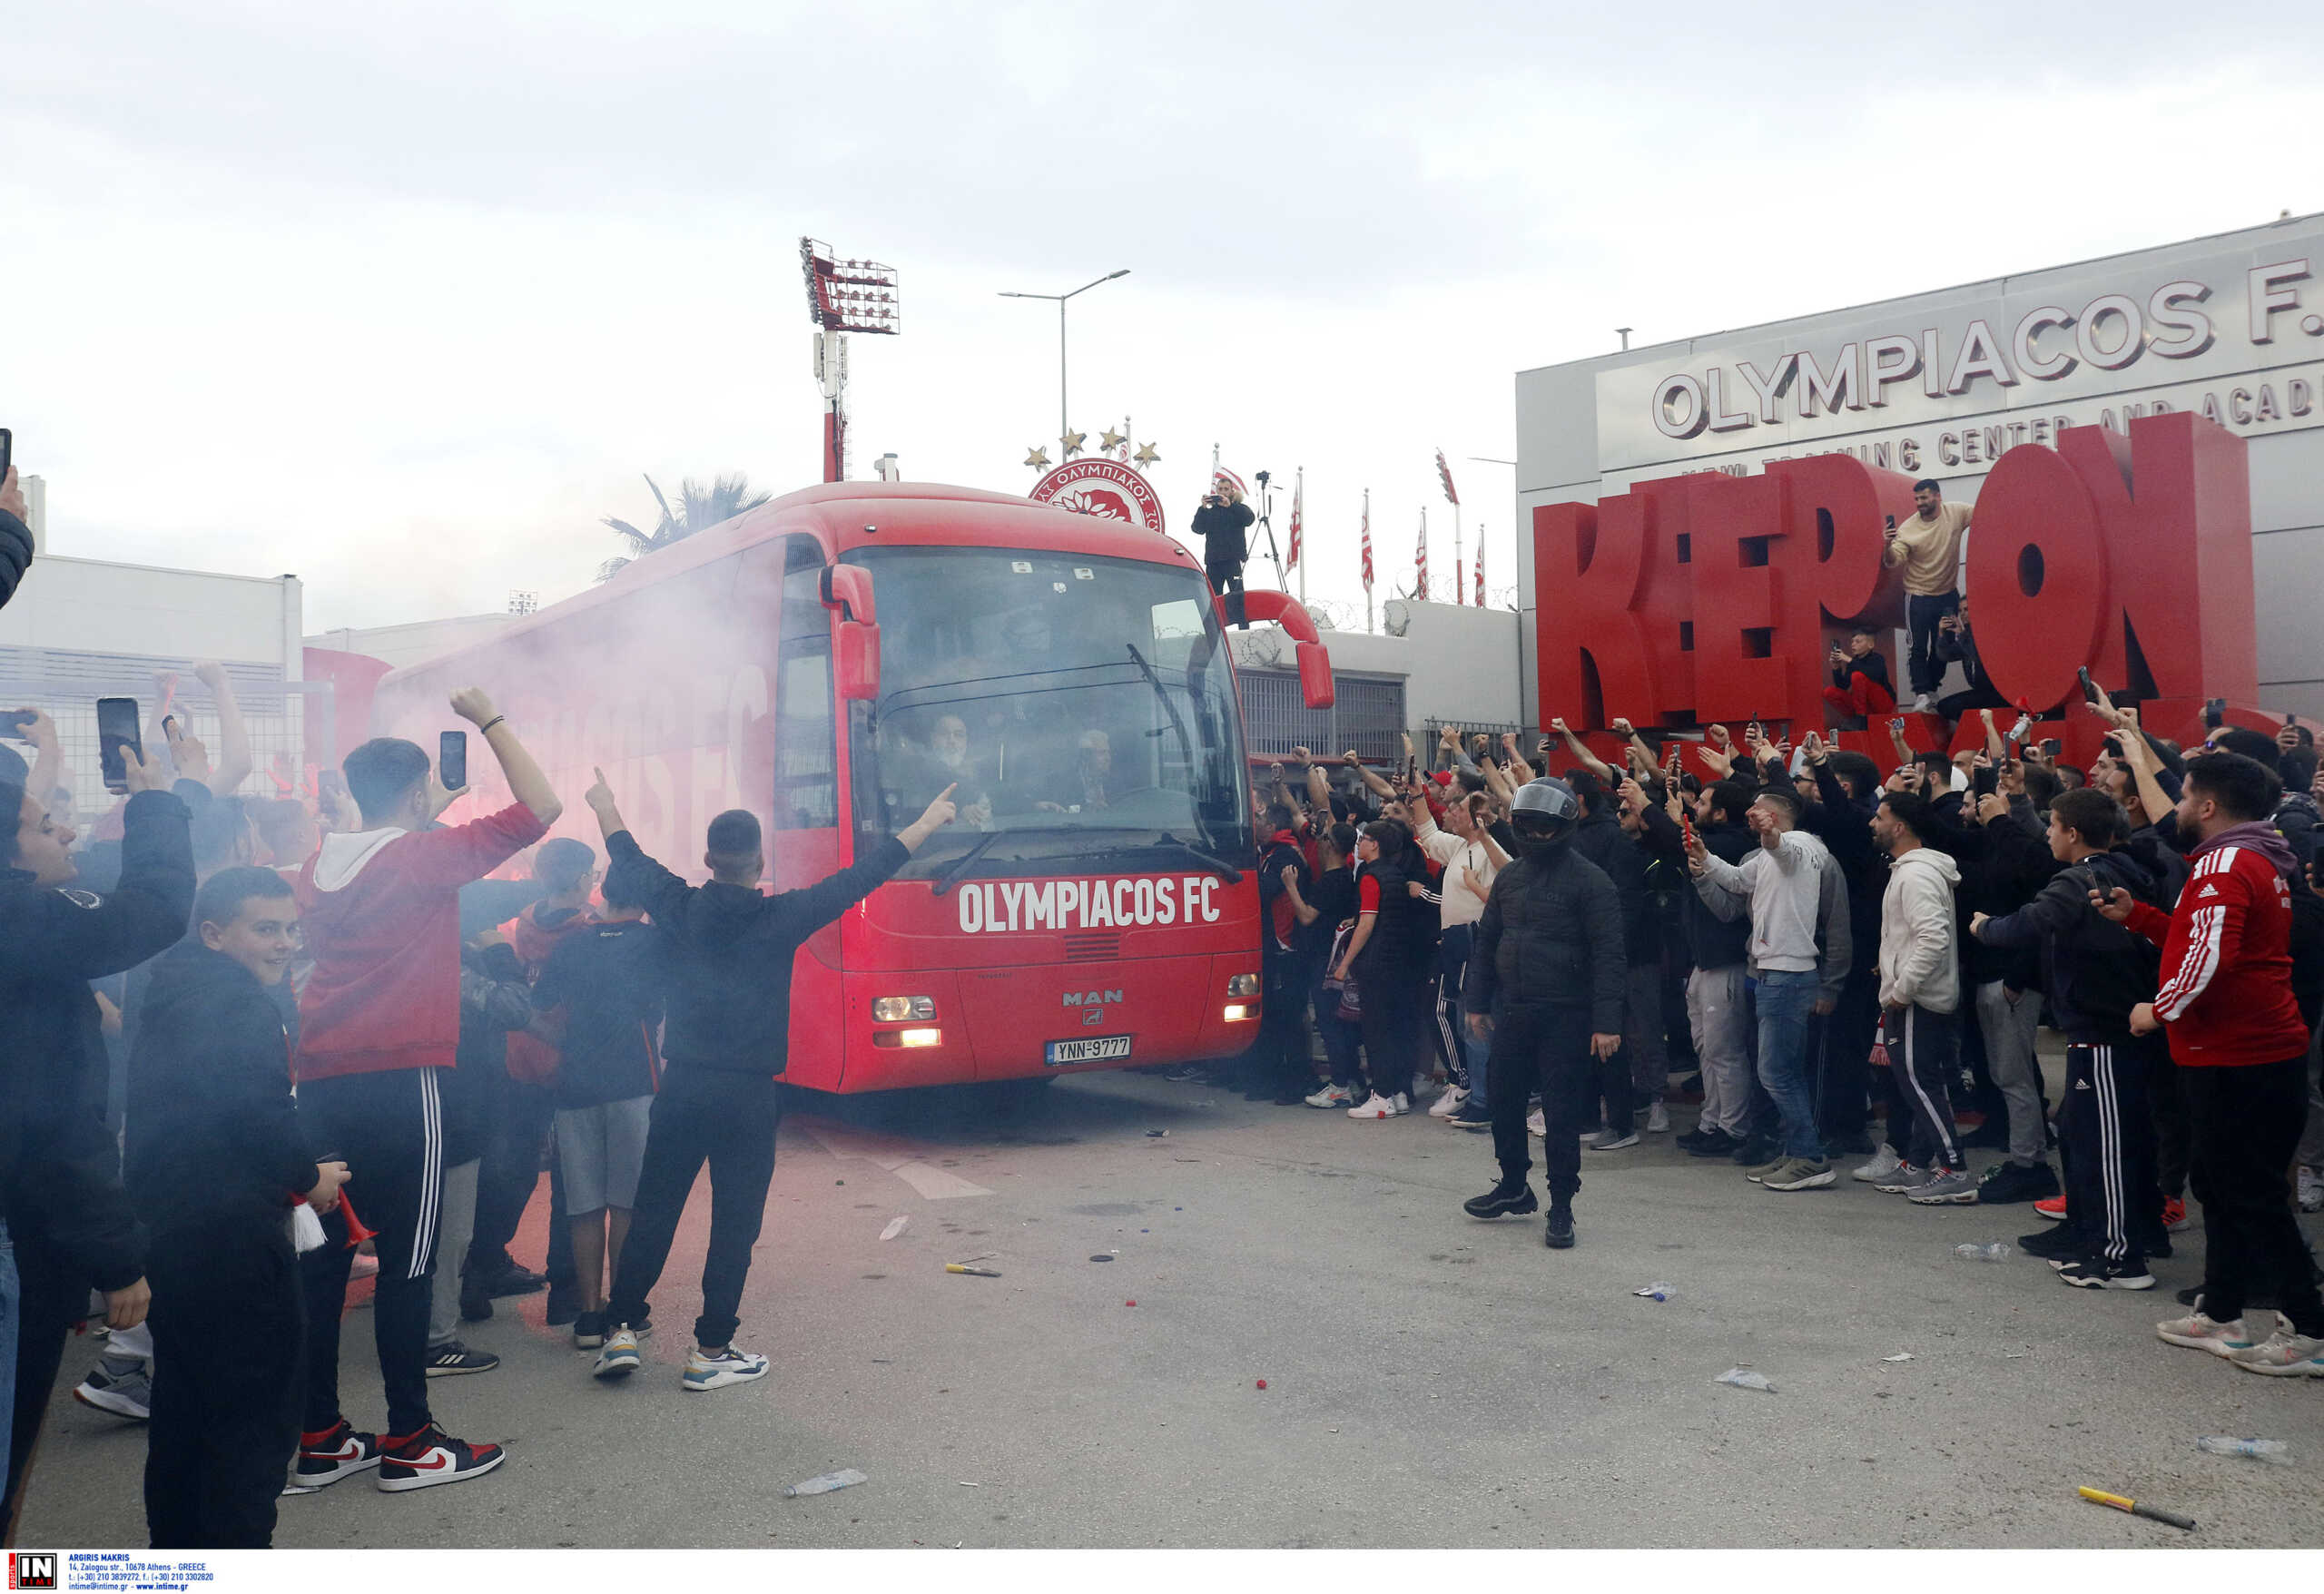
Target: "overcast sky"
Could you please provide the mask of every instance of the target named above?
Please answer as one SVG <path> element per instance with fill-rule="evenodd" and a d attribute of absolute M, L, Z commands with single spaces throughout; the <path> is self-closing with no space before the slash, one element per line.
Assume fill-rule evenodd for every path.
<path fill-rule="evenodd" d="M 2126 3 L 2098 12 L 1965 0 L 1905 15 L 1876 6 L 952 5 L 405 0 L 388 7 L 80 0 L 12 8 L 0 119 L 0 410 L 24 468 L 47 477 L 52 552 L 306 579 L 310 631 L 503 609 L 511 587 L 568 596 L 615 546 L 597 517 L 653 517 L 643 481 L 740 469 L 778 492 L 818 479 L 820 428 L 795 241 L 804 232 L 901 269 L 903 335 L 853 341 L 855 474 L 893 449 L 908 477 L 1023 491 L 1029 445 L 1057 450 L 1056 315 L 998 290 L 1056 291 L 1130 267 L 1072 305 L 1072 423 L 1093 435 L 1127 415 L 1162 454 L 1155 480 L 1183 532 L 1216 440 L 1242 473 L 1307 469 L 1312 593 L 1362 611 L 1354 544 L 1367 486 L 1382 586 L 1408 579 L 1418 511 L 1428 503 L 1440 581 L 1452 547 L 1431 457 L 1446 449 L 1497 586 L 1512 576 L 1512 472 L 1466 457 L 1512 455 L 1512 373 L 1611 349 L 1618 324 L 1648 343 L 2324 210 L 2313 111 L 2324 12 Z"/>

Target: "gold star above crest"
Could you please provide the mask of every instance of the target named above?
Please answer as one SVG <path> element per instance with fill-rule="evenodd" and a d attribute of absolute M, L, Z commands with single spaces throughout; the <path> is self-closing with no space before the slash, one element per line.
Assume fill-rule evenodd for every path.
<path fill-rule="evenodd" d="M 1157 461 L 1159 458 L 1158 452 L 1151 443 L 1140 445 L 1132 456 L 1134 461 L 1141 467 L 1150 466 Z"/>
<path fill-rule="evenodd" d="M 1023 463 L 1037 469 L 1047 467 L 1049 462 L 1045 448 L 1040 447 L 1033 447 Z"/>
<path fill-rule="evenodd" d="M 1109 428 L 1101 435 L 1101 448 L 1109 453 L 1118 448 L 1127 439 L 1125 435 Z"/>
<path fill-rule="evenodd" d="M 1062 453 L 1061 458 L 1069 458 L 1082 452 L 1086 434 L 1078 431 L 1068 430 L 1061 436 Z"/>

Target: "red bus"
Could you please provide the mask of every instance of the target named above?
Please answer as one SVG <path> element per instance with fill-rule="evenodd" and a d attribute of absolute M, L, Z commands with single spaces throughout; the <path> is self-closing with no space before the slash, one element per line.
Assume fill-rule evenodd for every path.
<path fill-rule="evenodd" d="M 807 885 L 907 822 L 946 784 L 958 785 L 962 820 L 929 841 L 899 875 L 803 949 L 794 970 L 788 1081 L 820 1090 L 854 1092 L 1228 1057 L 1248 1048 L 1261 1010 L 1256 841 L 1238 697 L 1218 607 L 1196 560 L 1167 536 L 994 493 L 924 484 L 835 483 L 795 493 L 634 563 L 604 585 L 518 622 L 488 642 L 384 676 L 372 704 L 373 728 L 433 747 L 455 685 L 482 685 L 536 752 L 568 804 L 557 831 L 601 844 L 577 797 L 601 765 L 647 852 L 697 880 L 706 821 L 729 807 L 753 810 L 766 828 L 771 887 Z M 1250 618 L 1279 620 L 1298 641 L 1304 695 L 1317 708 L 1331 704 L 1331 666 L 1308 615 L 1285 594 L 1249 593 Z"/>

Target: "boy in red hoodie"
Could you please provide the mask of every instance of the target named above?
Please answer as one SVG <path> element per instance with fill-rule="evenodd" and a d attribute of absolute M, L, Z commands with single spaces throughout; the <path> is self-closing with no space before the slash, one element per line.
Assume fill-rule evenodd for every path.
<path fill-rule="evenodd" d="M 387 1431 L 376 1437 L 352 1430 L 340 1410 L 337 1383 L 340 1326 L 350 1260 L 340 1215 L 328 1221 L 335 1241 L 304 1258 L 308 1314 L 308 1396 L 294 1487 L 316 1488 L 377 1465 L 379 1489 L 396 1492 L 468 1479 L 498 1466 L 503 1451 L 451 1438 L 434 1423 L 428 1405 L 425 1359 L 443 1166 L 442 1113 L 436 1070 L 455 1066 L 459 1002 L 458 890 L 539 839 L 562 811 L 545 776 L 481 690 L 468 687 L 451 694 L 452 712 L 479 728 L 517 800 L 506 809 L 458 826 L 428 828 L 458 794 L 440 787 L 426 753 L 406 740 L 376 738 L 349 754 L 343 771 L 363 828 L 332 834 L 300 871 L 296 890 L 314 971 L 300 997 L 298 1084 L 300 1116 L 319 1148 L 346 1162 L 356 1210 L 378 1235 L 379 1271 L 374 1327 L 388 1407 Z"/>
<path fill-rule="evenodd" d="M 2212 753 L 2190 761 L 2175 818 L 2181 845 L 2190 844 L 2194 868 L 2169 917 L 2118 888 L 2092 899 L 2102 913 L 2162 949 L 2157 999 L 2131 1010 L 2133 1034 L 2165 1030 L 2194 1138 L 2191 1180 L 2205 1215 L 2206 1261 L 2202 1290 L 2192 1315 L 2157 1324 L 2165 1342 L 2206 1350 L 2251 1372 L 2278 1376 L 2324 1376 L 2324 1306 L 2293 1211 L 2288 1173 L 2307 1115 L 2305 1058 L 2309 1039 L 2290 988 L 2290 890 L 2299 871 L 2290 847 L 2269 822 L 2282 792 L 2277 773 L 2240 753 Z M 2276 1280 L 2280 1293 L 2276 1333 L 2255 1343 L 2241 1320 L 2247 1293 L 2261 1278 Z"/>

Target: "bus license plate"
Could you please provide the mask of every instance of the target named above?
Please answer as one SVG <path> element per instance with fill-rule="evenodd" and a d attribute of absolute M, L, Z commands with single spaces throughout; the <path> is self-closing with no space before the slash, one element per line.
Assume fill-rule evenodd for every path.
<path fill-rule="evenodd" d="M 1131 1036 L 1123 1035 L 1046 1042 L 1046 1064 L 1053 1066 L 1128 1058 L 1131 1054 Z"/>

